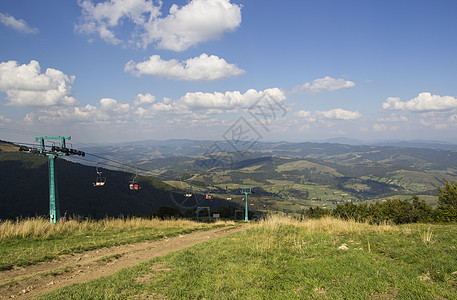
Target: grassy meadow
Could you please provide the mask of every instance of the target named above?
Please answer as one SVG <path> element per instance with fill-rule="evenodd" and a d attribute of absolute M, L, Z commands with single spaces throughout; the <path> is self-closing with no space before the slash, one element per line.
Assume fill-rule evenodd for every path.
<path fill-rule="evenodd" d="M 41 296 L 40 299 L 232 299 L 457 299 L 457 227 L 453 225 L 438 225 L 420 224 L 395 226 L 391 225 L 371 225 L 329 218 L 299 221 L 291 218 L 275 216 L 257 223 L 251 223 L 246 230 L 167 255 L 119 272 L 111 276 L 86 283 L 72 286 Z"/>
<path fill-rule="evenodd" d="M 96 221 L 92 220 L 64 219 L 54 225 L 50 223 L 48 219 L 40 218 L 32 218 L 23 220 L 0 222 L 0 270 L 10 269 L 14 266 L 24 266 L 43 261 L 51 260 L 63 254 L 77 253 L 100 248 L 170 237 L 192 232 L 198 230 L 207 230 L 218 227 L 234 225 L 233 222 L 222 222 L 207 224 L 184 220 L 167 220 L 136 218 L 108 218 Z"/>

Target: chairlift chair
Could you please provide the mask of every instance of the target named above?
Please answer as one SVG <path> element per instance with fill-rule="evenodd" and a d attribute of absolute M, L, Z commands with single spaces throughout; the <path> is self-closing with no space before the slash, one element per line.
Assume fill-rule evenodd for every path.
<path fill-rule="evenodd" d="M 130 190 L 135 191 L 139 191 L 141 188 L 137 182 L 134 180 L 137 178 L 138 170 L 134 178 L 129 182 L 129 186 Z"/>
<path fill-rule="evenodd" d="M 131 181 L 129 185 L 130 190 L 135 191 L 139 191 L 141 189 L 139 185 L 139 184 L 134 181 Z"/>
<path fill-rule="evenodd" d="M 208 200 L 212 200 L 212 195 L 210 195 L 210 194 L 212 190 L 211 188 L 207 191 L 206 195 L 206 199 Z"/>
<path fill-rule="evenodd" d="M 99 171 L 98 168 L 98 163 L 96 163 L 96 172 L 98 176 L 96 179 L 96 181 L 92 184 L 96 187 L 104 186 L 106 182 L 106 177 L 102 177 L 101 174 L 103 173 Z"/>
<path fill-rule="evenodd" d="M 106 182 L 106 177 L 97 177 L 96 180 L 95 184 L 94 182 L 93 185 L 97 187 L 102 186 L 104 186 Z"/>

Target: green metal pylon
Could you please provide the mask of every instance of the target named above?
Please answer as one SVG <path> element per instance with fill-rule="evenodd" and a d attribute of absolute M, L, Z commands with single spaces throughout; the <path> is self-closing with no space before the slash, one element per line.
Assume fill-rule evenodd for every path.
<path fill-rule="evenodd" d="M 39 140 L 40 144 L 40 149 L 39 156 L 48 156 L 49 174 L 49 214 L 50 222 L 54 224 L 60 220 L 60 212 L 58 192 L 57 185 L 57 179 L 56 172 L 55 161 L 58 156 L 67 156 L 69 153 L 50 153 L 46 151 L 45 140 L 51 139 L 52 140 L 61 140 L 61 148 L 66 148 L 66 139 L 71 139 L 71 136 L 66 137 L 57 137 L 37 137 L 34 139 Z"/>
<path fill-rule="evenodd" d="M 60 220 L 60 214 L 59 201 L 57 183 L 57 178 L 56 173 L 55 162 L 57 155 L 53 154 L 47 154 L 48 158 L 49 168 L 49 210 L 50 222 L 55 224 L 56 222 Z"/>
<path fill-rule="evenodd" d="M 241 192 L 245 194 L 245 222 L 248 222 L 248 194 L 252 194 L 252 187 L 241 187 Z"/>
<path fill-rule="evenodd" d="M 205 209 L 207 209 L 208 212 L 209 222 L 211 222 L 211 220 L 210 207 L 197 207 L 196 214 L 196 220 L 198 224 L 199 222 L 199 212 Z"/>

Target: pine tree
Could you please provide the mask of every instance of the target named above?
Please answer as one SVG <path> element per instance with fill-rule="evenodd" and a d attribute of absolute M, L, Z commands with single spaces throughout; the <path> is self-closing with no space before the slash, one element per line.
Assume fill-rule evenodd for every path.
<path fill-rule="evenodd" d="M 446 184 L 444 188 L 442 187 L 438 187 L 438 193 L 439 191 L 438 198 L 439 196 L 438 202 L 438 206 L 441 208 L 450 208 L 452 207 L 457 210 L 457 182 L 450 182 L 446 180 Z"/>

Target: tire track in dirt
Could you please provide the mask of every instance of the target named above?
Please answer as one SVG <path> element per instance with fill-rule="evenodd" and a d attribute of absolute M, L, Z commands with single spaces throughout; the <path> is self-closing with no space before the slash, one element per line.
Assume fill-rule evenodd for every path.
<path fill-rule="evenodd" d="M 27 299 L 67 286 L 85 282 L 111 275 L 122 269 L 132 267 L 137 264 L 148 261 L 153 258 L 196 245 L 215 238 L 225 236 L 232 233 L 244 230 L 246 226 L 232 228 L 219 228 L 207 231 L 199 231 L 184 235 L 153 241 L 149 241 L 106 248 L 69 255 L 64 255 L 50 262 L 44 262 L 29 266 L 0 272 L 0 299 Z"/>

